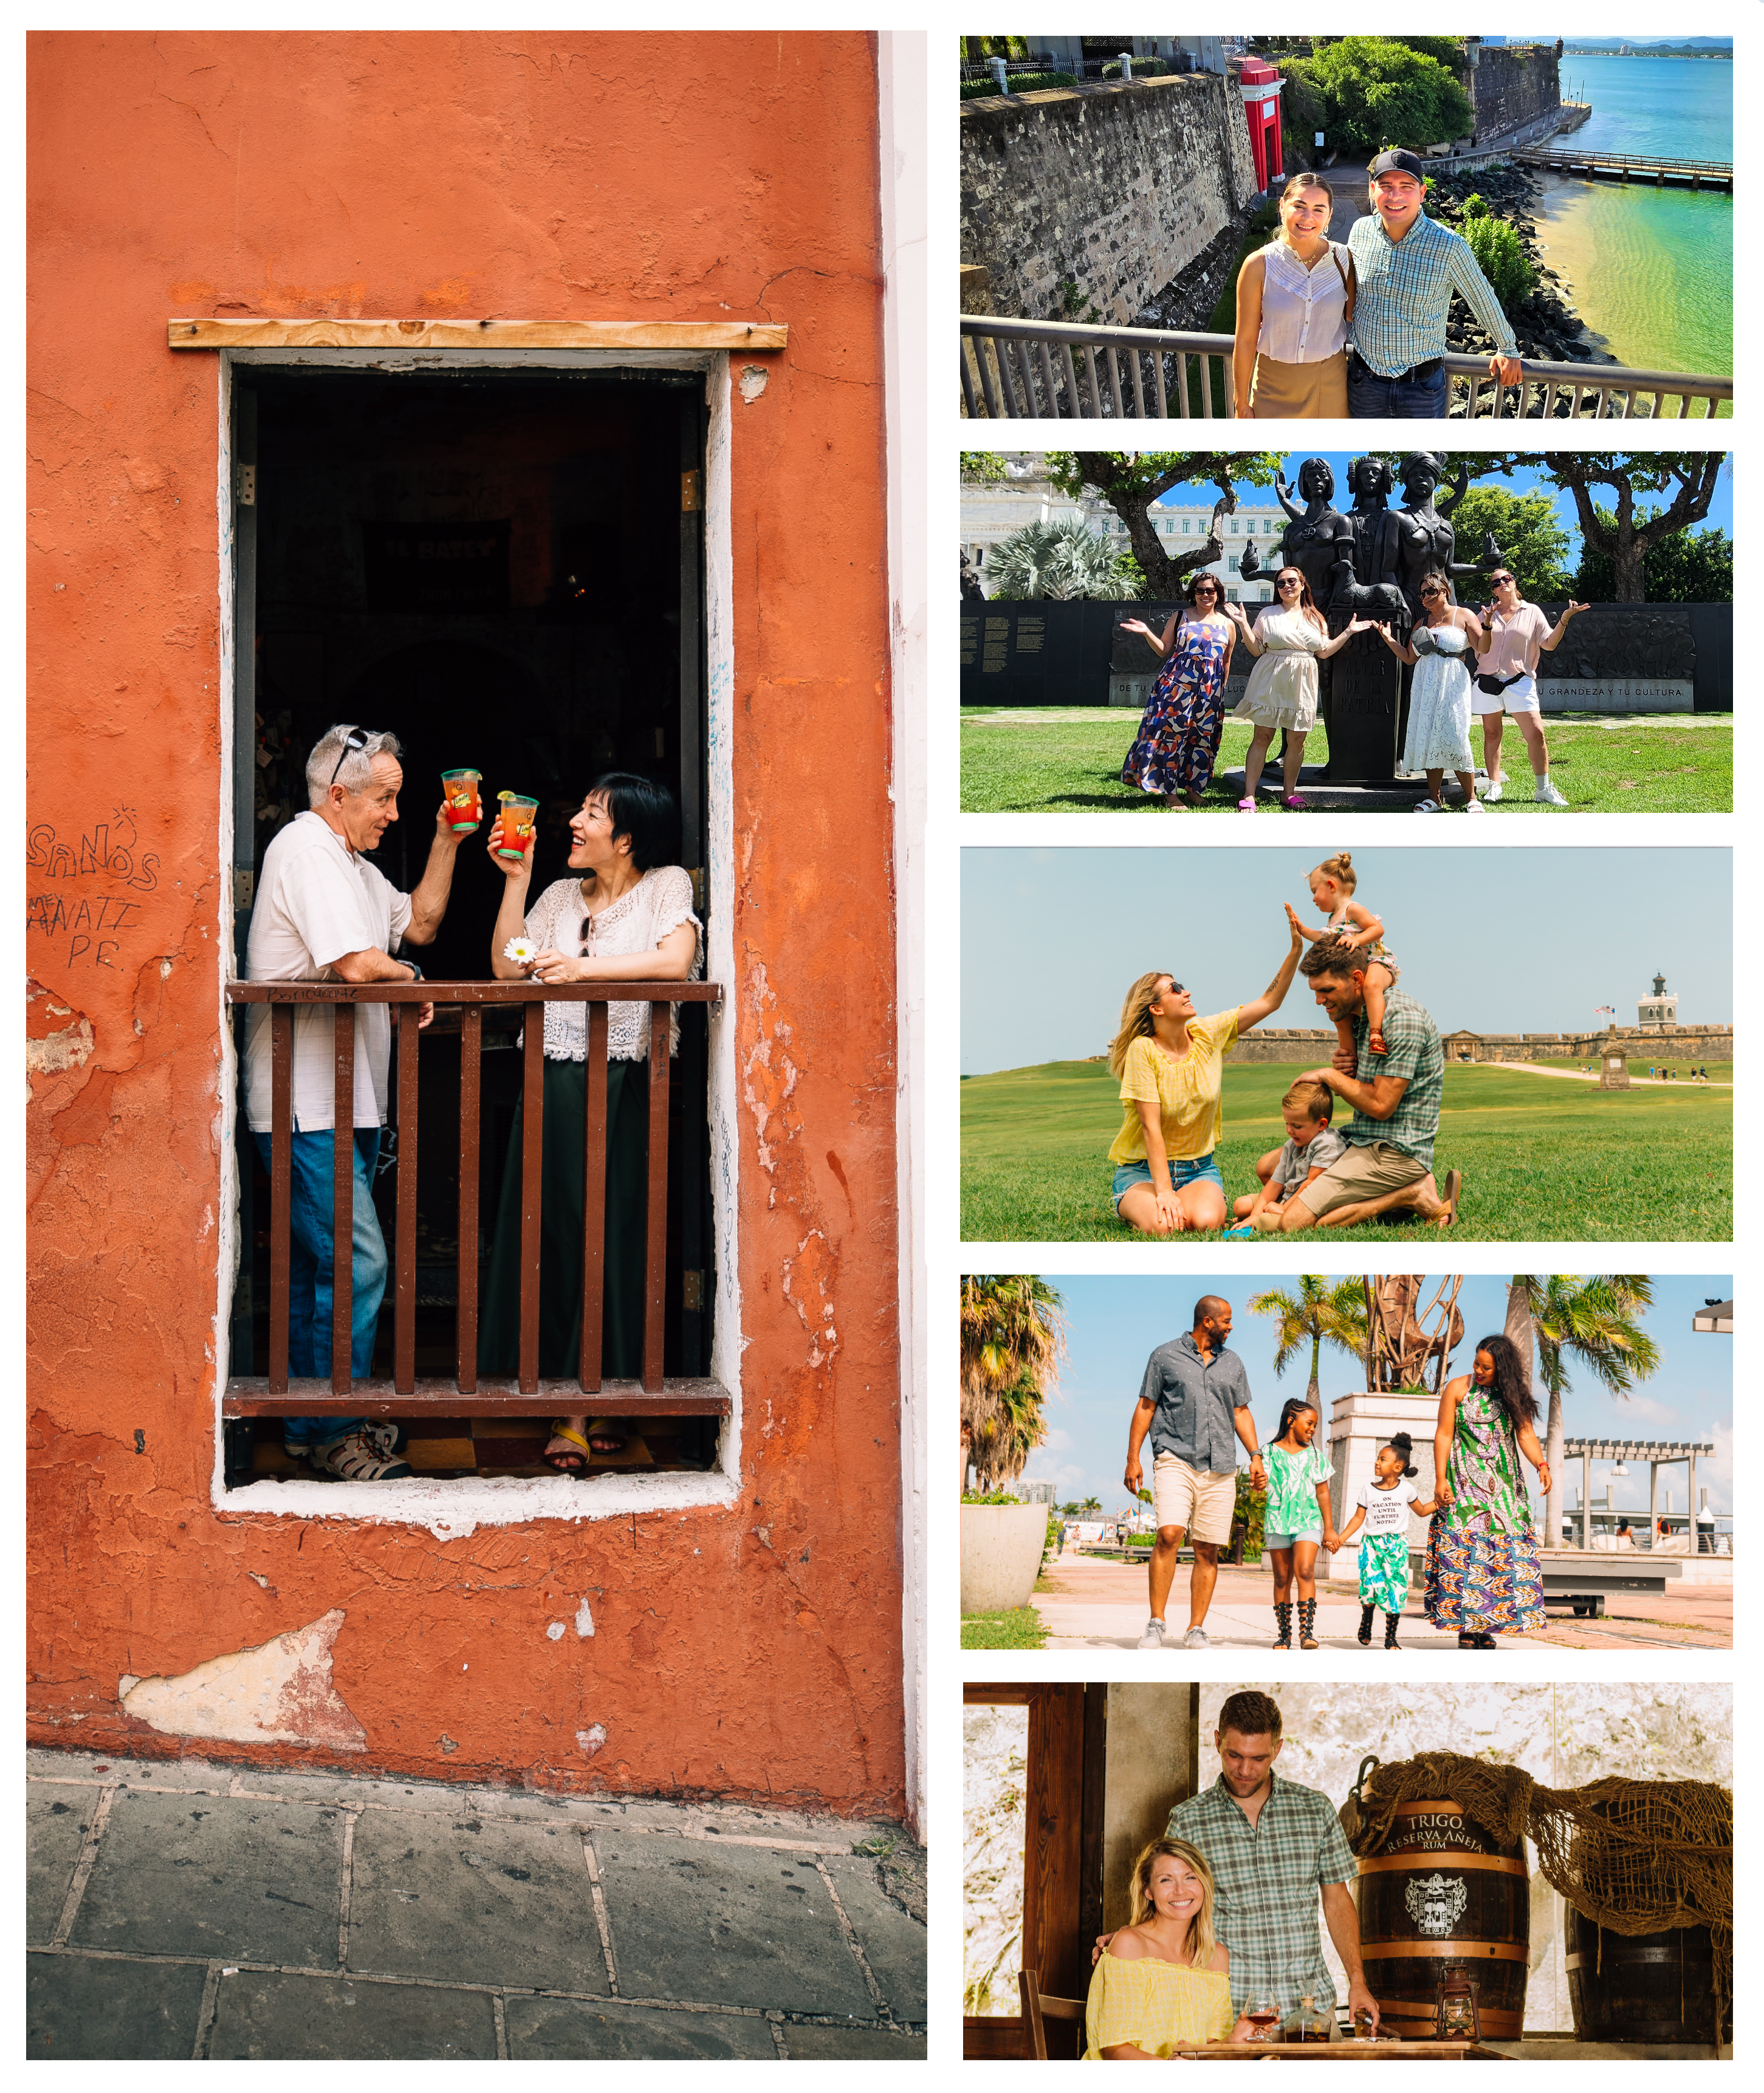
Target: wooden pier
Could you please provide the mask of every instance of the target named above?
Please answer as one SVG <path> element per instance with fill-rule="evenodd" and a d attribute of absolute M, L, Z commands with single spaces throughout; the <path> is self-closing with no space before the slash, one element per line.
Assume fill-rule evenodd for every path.
<path fill-rule="evenodd" d="M 1506 157 L 1520 164 L 1552 171 L 1622 183 L 1649 182 L 1655 185 L 1723 190 L 1731 194 L 1734 185 L 1731 164 L 1693 159 L 1667 158 L 1619 152 L 1601 152 L 1570 145 L 1545 144 L 1513 150 Z"/>

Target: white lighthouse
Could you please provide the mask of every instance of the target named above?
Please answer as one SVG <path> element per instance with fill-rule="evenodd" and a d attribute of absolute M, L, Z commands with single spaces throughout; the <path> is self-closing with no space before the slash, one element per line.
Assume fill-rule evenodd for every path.
<path fill-rule="evenodd" d="M 1662 1030 L 1677 1028 L 1677 996 L 1666 990 L 1663 974 L 1657 973 L 1653 978 L 1652 994 L 1638 1000 L 1638 1026 L 1644 1030 Z"/>

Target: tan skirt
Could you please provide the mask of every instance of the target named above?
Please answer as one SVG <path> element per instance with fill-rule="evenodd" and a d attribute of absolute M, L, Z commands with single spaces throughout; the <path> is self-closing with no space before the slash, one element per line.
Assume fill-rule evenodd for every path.
<path fill-rule="evenodd" d="M 1346 347 L 1328 358 L 1315 362 L 1285 363 L 1258 353 L 1252 375 L 1250 402 L 1252 418 L 1348 418 Z"/>

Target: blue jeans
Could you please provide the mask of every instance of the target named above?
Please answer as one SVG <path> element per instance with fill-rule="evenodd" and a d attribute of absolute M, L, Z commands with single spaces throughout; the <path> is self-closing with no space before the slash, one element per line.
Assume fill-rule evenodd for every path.
<path fill-rule="evenodd" d="M 289 1376 L 329 1377 L 333 1303 L 334 1135 L 332 1129 L 293 1133 L 289 1305 Z M 389 1266 L 372 1195 L 372 1178 L 380 1141 L 379 1128 L 354 1129 L 352 1267 L 351 1376 L 364 1379 L 371 1371 L 379 1309 Z M 340 1436 L 361 1425 L 362 1419 L 284 1418 L 284 1443 L 301 1448 Z M 267 1169 L 271 1167 L 271 1136 L 260 1132 L 253 1135 Z"/>
<path fill-rule="evenodd" d="M 1371 372 L 1353 356 L 1349 358 L 1347 386 L 1350 415 L 1354 418 L 1441 418 L 1447 412 L 1447 379 L 1443 363 L 1431 380 L 1421 381 L 1380 377 Z"/>

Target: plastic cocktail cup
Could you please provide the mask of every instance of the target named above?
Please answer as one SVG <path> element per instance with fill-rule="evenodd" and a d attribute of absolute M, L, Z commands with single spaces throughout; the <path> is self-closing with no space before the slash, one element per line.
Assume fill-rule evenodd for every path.
<path fill-rule="evenodd" d="M 510 859 L 522 858 L 532 836 L 538 800 L 505 791 L 498 793 L 500 812 L 493 847 L 497 855 Z"/>
<path fill-rule="evenodd" d="M 456 833 L 467 833 L 476 829 L 482 819 L 481 773 L 473 769 L 458 769 L 443 772 L 444 793 L 449 809 L 449 827 Z"/>

